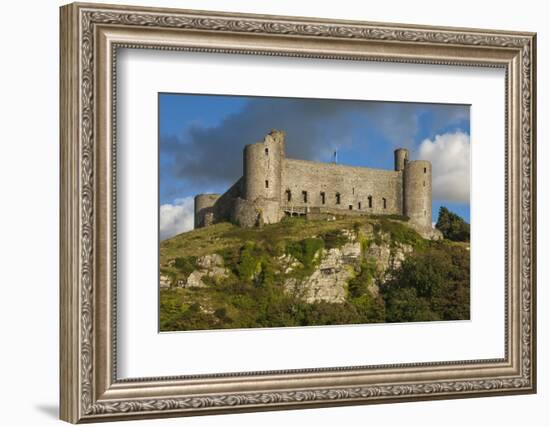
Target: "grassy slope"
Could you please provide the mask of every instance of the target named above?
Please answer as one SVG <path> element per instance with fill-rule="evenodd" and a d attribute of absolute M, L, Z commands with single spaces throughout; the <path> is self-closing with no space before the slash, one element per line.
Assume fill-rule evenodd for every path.
<path fill-rule="evenodd" d="M 317 221 L 294 218 L 260 228 L 244 229 L 228 223 L 222 223 L 178 235 L 161 243 L 160 253 L 161 273 L 168 275 L 174 280 L 183 279 L 194 269 L 196 257 L 216 253 L 224 257 L 226 266 L 230 269 L 230 278 L 207 288 L 173 288 L 161 291 L 161 330 L 203 329 L 233 327 L 256 327 L 313 324 L 350 323 L 380 321 L 372 318 L 372 313 L 359 318 L 356 309 L 348 302 L 344 304 L 332 304 L 325 303 L 313 305 L 301 304 L 283 293 L 282 284 L 286 275 L 281 275 L 276 257 L 284 253 L 293 253 L 305 266 L 290 274 L 297 277 L 310 274 L 305 248 L 301 258 L 293 252 L 305 242 L 314 246 L 320 242 L 324 248 L 340 246 L 348 240 L 341 235 L 341 230 L 368 231 L 360 234 L 370 236 L 369 240 L 378 244 L 382 233 L 389 233 L 391 243 L 409 243 L 421 248 L 428 243 L 402 221 L 373 217 L 346 217 L 332 221 L 321 220 Z M 242 272 L 248 268 L 253 272 L 260 262 L 264 273 L 261 285 L 251 283 Z M 244 261 L 242 249 L 254 242 L 248 261 Z M 301 315 L 294 313 L 297 307 L 302 311 Z M 179 260 L 177 266 L 168 261 Z M 363 305 L 372 303 L 363 299 Z M 286 315 L 285 310 L 294 312 Z M 356 313 L 351 317 L 350 312 Z"/>
<path fill-rule="evenodd" d="M 275 253 L 277 249 L 289 242 L 298 241 L 311 237 L 338 231 L 344 229 L 352 229 L 369 224 L 384 231 L 395 233 L 397 240 L 408 239 L 414 241 L 422 239 L 402 221 L 363 217 L 359 218 L 344 218 L 331 221 L 321 220 L 315 221 L 298 218 L 288 219 L 276 224 L 270 224 L 260 228 L 241 228 L 229 223 L 219 223 L 209 227 L 186 232 L 161 242 L 160 249 L 160 265 L 165 265 L 168 260 L 178 257 L 199 256 L 215 253 L 222 253 L 234 247 L 241 247 L 249 240 Z"/>

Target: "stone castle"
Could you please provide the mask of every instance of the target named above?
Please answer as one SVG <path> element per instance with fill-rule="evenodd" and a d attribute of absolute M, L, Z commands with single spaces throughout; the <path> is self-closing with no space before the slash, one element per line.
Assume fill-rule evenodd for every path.
<path fill-rule="evenodd" d="M 388 170 L 349 166 L 333 163 L 325 163 L 292 159 L 285 157 L 284 132 L 273 130 L 260 142 L 245 146 L 243 153 L 243 176 L 223 194 L 200 194 L 195 197 L 195 228 L 206 227 L 219 221 L 230 221 L 244 227 L 250 227 L 278 222 L 286 216 L 301 216 L 320 218 L 338 215 L 401 215 L 409 218 L 409 224 L 426 237 L 434 238 L 432 224 L 432 170 L 430 161 L 410 160 L 408 150 L 403 148 L 395 150 L 395 170 Z"/>

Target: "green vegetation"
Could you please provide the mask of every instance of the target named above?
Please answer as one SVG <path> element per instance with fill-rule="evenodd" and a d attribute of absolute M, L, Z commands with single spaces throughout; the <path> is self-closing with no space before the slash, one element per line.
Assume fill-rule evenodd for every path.
<path fill-rule="evenodd" d="M 469 319 L 469 294 L 470 284 L 469 253 L 461 246 L 454 245 L 444 242 L 433 242 L 428 248 L 414 253 L 404 261 L 400 268 L 395 271 L 392 278 L 380 287 L 380 292 L 385 302 L 386 312 L 386 321 L 393 322 Z"/>
<path fill-rule="evenodd" d="M 299 262 L 301 263 L 308 273 L 310 273 L 316 265 L 319 259 L 318 255 L 321 250 L 325 247 L 325 240 L 318 238 L 307 238 L 301 241 L 289 243 L 286 248 L 286 252 L 295 258 Z"/>
<path fill-rule="evenodd" d="M 348 241 L 348 237 L 340 230 L 331 230 L 321 235 L 324 245 L 327 249 L 337 248 L 343 246 Z M 358 232 L 358 224 L 354 222 L 353 226 L 355 231 Z"/>
<path fill-rule="evenodd" d="M 179 257 L 175 258 L 174 263 L 174 267 L 179 270 L 179 272 L 186 276 L 192 273 L 196 268 L 196 257 L 192 256 L 187 257 Z"/>
<path fill-rule="evenodd" d="M 470 238 L 470 225 L 464 221 L 461 217 L 442 206 L 439 211 L 438 220 L 436 224 L 436 228 L 441 231 L 445 238 L 454 241 L 469 242 Z"/>
<path fill-rule="evenodd" d="M 469 319 L 469 254 L 464 244 L 446 241 L 436 242 L 425 240 L 403 221 L 396 218 L 346 217 L 331 221 L 293 218 L 259 228 L 245 229 L 226 223 L 191 231 L 162 242 L 160 250 L 161 273 L 169 277 L 172 283 L 185 281 L 192 272 L 198 270 L 197 258 L 204 255 L 218 254 L 222 256 L 226 273 L 223 277 L 202 276 L 205 286 L 192 288 L 174 286 L 160 291 L 160 327 L 161 331 L 323 325 L 463 319 Z M 345 283 L 345 299 L 339 302 L 316 301 L 307 303 L 300 294 L 285 285 L 290 279 L 300 283 L 314 274 L 323 274 L 319 268 L 322 255 L 333 248 L 340 248 L 350 242 L 350 238 L 361 246 L 361 256 L 345 266 L 350 277 Z M 381 271 L 378 258 L 367 253 L 373 243 L 387 246 L 392 254 L 406 244 L 411 251 L 399 268 Z M 381 285 L 382 276 L 387 280 Z"/>
<path fill-rule="evenodd" d="M 384 218 L 379 221 L 375 226 L 375 230 L 390 234 L 390 243 L 395 246 L 397 244 L 409 244 L 415 247 L 421 246 L 425 246 L 426 241 L 413 229 L 401 222 Z"/>
<path fill-rule="evenodd" d="M 162 241 L 160 250 L 161 264 L 163 265 L 170 259 L 192 255 L 197 257 L 208 254 L 219 253 L 238 247 L 242 247 L 247 241 L 253 242 L 257 245 L 266 248 L 272 255 L 277 255 L 277 250 L 281 248 L 280 243 L 285 244 L 292 241 L 300 241 L 306 238 L 331 234 L 336 243 L 345 241 L 336 237 L 341 234 L 342 229 L 354 229 L 354 225 L 358 223 L 362 225 L 378 221 L 363 218 L 359 221 L 357 218 L 345 217 L 334 221 L 319 220 L 315 221 L 302 218 L 285 218 L 280 223 L 267 225 L 257 228 L 242 228 L 229 223 L 218 223 L 206 228 L 202 228 L 178 235 L 172 238 Z"/>
<path fill-rule="evenodd" d="M 257 247 L 251 242 L 247 242 L 241 250 L 239 262 L 236 267 L 236 271 L 237 275 L 240 279 L 248 282 L 254 279 L 262 270 L 262 255 L 258 247 Z"/>
<path fill-rule="evenodd" d="M 375 285 L 375 280 L 377 271 L 375 262 L 372 261 L 368 262 L 364 261 L 361 265 L 360 272 L 357 276 L 351 279 L 348 284 L 348 299 L 357 311 L 362 319 L 368 319 L 370 323 L 385 322 L 385 304 L 382 298 L 373 294 L 372 290 Z"/>
<path fill-rule="evenodd" d="M 369 292 L 369 288 L 374 285 L 376 270 L 376 265 L 372 263 L 363 262 L 361 265 L 361 269 L 359 274 L 355 277 L 350 280 L 348 284 L 349 297 L 356 298 L 366 294 Z"/>

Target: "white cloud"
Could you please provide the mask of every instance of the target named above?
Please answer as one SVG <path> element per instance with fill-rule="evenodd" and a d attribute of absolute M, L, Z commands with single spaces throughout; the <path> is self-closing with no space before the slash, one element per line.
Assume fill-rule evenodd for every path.
<path fill-rule="evenodd" d="M 193 229 L 194 225 L 194 202 L 193 197 L 185 197 L 187 198 L 176 199 L 173 204 L 164 204 L 160 206 L 160 239 L 163 240 Z"/>
<path fill-rule="evenodd" d="M 453 133 L 448 133 L 441 135 L 436 135 L 434 140 L 426 139 L 420 144 L 418 158 L 431 161 L 432 167 L 433 198 L 448 201 L 469 203 L 470 197 L 470 140 L 469 135 L 460 131 Z"/>

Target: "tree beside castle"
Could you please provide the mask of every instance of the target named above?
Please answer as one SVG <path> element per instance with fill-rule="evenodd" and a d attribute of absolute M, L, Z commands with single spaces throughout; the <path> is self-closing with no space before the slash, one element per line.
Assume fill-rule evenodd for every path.
<path fill-rule="evenodd" d="M 461 218 L 461 217 L 447 209 L 446 207 L 442 206 L 439 211 L 438 221 L 435 228 L 441 231 L 445 239 L 456 241 L 470 241 L 470 225 Z"/>

